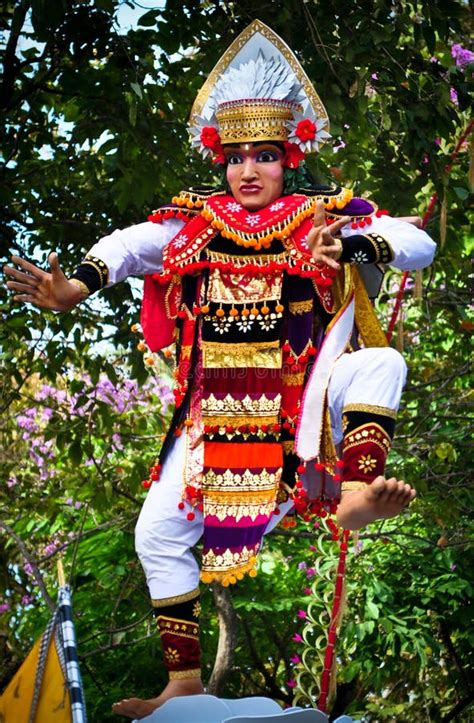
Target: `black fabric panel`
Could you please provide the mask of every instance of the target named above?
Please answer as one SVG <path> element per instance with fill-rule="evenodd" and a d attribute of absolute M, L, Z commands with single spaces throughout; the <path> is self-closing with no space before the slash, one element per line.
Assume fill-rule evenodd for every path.
<path fill-rule="evenodd" d="M 340 240 L 342 241 L 342 253 L 338 260 L 342 262 L 372 264 L 378 261 L 376 249 L 368 237 L 364 235 L 355 234 Z"/>
<path fill-rule="evenodd" d="M 101 275 L 94 267 L 89 264 L 83 264 L 85 263 L 79 265 L 69 279 L 77 279 L 86 285 L 90 293 L 94 293 L 102 288 L 102 279 Z"/>
<path fill-rule="evenodd" d="M 153 608 L 155 617 L 162 616 L 174 618 L 195 624 L 199 616 L 194 616 L 193 613 L 194 607 L 200 599 L 200 595 L 198 594 L 190 600 L 172 605 L 168 605 L 161 607 Z"/>
<path fill-rule="evenodd" d="M 344 435 L 346 436 L 352 432 L 355 429 L 365 424 L 376 423 L 385 430 L 388 435 L 393 439 L 396 421 L 396 420 L 391 417 L 370 412 L 356 411 L 345 411 L 343 415 L 347 423 L 344 429 Z"/>

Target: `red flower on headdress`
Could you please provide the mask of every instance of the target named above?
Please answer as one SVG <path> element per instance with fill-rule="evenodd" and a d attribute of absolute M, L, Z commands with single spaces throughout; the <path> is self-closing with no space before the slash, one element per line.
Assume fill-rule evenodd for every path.
<path fill-rule="evenodd" d="M 200 136 L 200 138 L 202 145 L 213 150 L 217 150 L 217 146 L 221 145 L 219 133 L 215 127 L 203 127 Z"/>
<path fill-rule="evenodd" d="M 316 133 L 316 126 L 309 118 L 299 121 L 296 127 L 295 134 L 303 143 L 309 140 L 314 140 Z"/>
<path fill-rule="evenodd" d="M 292 169 L 298 168 L 299 164 L 304 158 L 304 154 L 296 144 L 286 142 L 284 143 L 285 149 L 285 155 L 283 161 L 283 165 Z"/>

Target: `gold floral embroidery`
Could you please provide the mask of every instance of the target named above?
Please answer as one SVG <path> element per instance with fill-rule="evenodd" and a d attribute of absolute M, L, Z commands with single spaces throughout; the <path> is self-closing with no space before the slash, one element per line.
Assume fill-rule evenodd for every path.
<path fill-rule="evenodd" d="M 261 515 L 269 516 L 275 508 L 275 499 L 276 489 L 273 493 L 273 498 L 270 502 L 262 503 L 258 502 L 243 504 L 236 504 L 213 502 L 206 501 L 204 505 L 204 514 L 215 516 L 221 522 L 231 517 L 238 523 L 242 518 L 247 517 L 254 521 Z"/>
<path fill-rule="evenodd" d="M 165 659 L 168 664 L 176 664 L 180 662 L 181 658 L 181 657 L 179 653 L 176 649 L 172 648 L 169 648 L 165 650 L 164 655 Z"/>
<path fill-rule="evenodd" d="M 219 572 L 223 572 L 246 566 L 250 563 L 253 565 L 253 562 L 259 547 L 259 545 L 249 547 L 244 546 L 240 552 L 233 553 L 229 548 L 222 554 L 216 554 L 212 549 L 203 555 L 203 566 L 206 572 L 212 571 Z"/>
<path fill-rule="evenodd" d="M 301 301 L 293 302 L 289 302 L 289 310 L 291 314 L 302 314 L 311 311 L 313 307 L 313 302 L 314 301 L 311 299 Z"/>
<path fill-rule="evenodd" d="M 289 454 L 293 452 L 294 450 L 294 440 L 291 440 L 287 441 L 283 441 L 282 444 L 284 454 Z"/>
<path fill-rule="evenodd" d="M 198 618 L 200 618 L 199 617 L 201 613 L 201 605 L 200 601 L 196 601 L 193 607 L 192 612 L 193 617 Z"/>
<path fill-rule="evenodd" d="M 304 382 L 305 372 L 300 373 L 290 374 L 283 374 L 283 384 L 286 386 L 301 386 Z"/>
<path fill-rule="evenodd" d="M 362 442 L 371 442 L 376 445 L 387 455 L 391 447 L 391 439 L 380 425 L 374 423 L 369 425 L 362 425 L 351 432 L 344 438 L 343 445 L 344 450 L 352 448 L 359 445 Z"/>
<path fill-rule="evenodd" d="M 236 414 L 257 415 L 264 413 L 269 413 L 278 414 L 281 402 L 281 395 L 279 394 L 273 398 L 269 398 L 262 394 L 259 398 L 253 399 L 248 394 L 241 399 L 237 399 L 228 393 L 223 399 L 218 399 L 212 393 L 206 398 L 202 398 L 202 409 L 203 413 L 218 413 L 222 415 L 232 415 Z"/>
<path fill-rule="evenodd" d="M 159 616 L 157 619 L 157 624 L 160 634 L 170 633 L 175 636 L 185 638 L 196 639 L 199 634 L 199 628 L 198 624 L 163 616 Z"/>
<path fill-rule="evenodd" d="M 203 342 L 202 348 L 203 368 L 238 368 L 242 367 L 272 369 L 281 369 L 281 353 L 279 340 L 253 343 L 235 343 Z"/>
<path fill-rule="evenodd" d="M 279 483 L 281 476 L 281 468 L 274 472 L 269 472 L 265 469 L 258 473 L 252 473 L 248 469 L 242 474 L 237 474 L 230 470 L 226 470 L 223 474 L 217 474 L 212 470 L 207 470 L 205 474 L 205 483 L 202 488 L 206 490 L 228 491 L 247 490 L 252 491 L 268 489 L 274 487 Z"/>
<path fill-rule="evenodd" d="M 282 291 L 282 272 L 270 275 L 246 276 L 241 273 L 222 272 L 218 268 L 210 272 L 207 296 L 208 300 L 218 303 L 255 303 L 263 301 L 280 300 Z M 252 257 L 248 257 L 247 261 L 253 261 Z"/>
<path fill-rule="evenodd" d="M 377 461 L 369 454 L 367 455 L 361 455 L 358 461 L 358 467 L 362 472 L 367 473 L 371 472 L 375 469 L 377 465 Z"/>
<path fill-rule="evenodd" d="M 206 424 L 223 428 L 227 425 L 231 424 L 236 431 L 240 426 L 249 425 L 254 425 L 258 426 L 265 425 L 270 425 L 276 423 L 279 414 L 275 414 L 272 416 L 260 416 L 256 415 L 252 416 L 246 415 L 236 415 L 229 412 L 228 416 L 222 415 L 211 415 L 203 412 L 203 418 Z"/>

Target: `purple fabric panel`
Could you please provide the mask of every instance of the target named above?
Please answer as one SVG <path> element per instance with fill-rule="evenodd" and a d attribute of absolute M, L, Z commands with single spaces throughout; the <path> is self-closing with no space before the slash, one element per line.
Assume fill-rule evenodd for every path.
<path fill-rule="evenodd" d="M 254 546 L 260 543 L 268 522 L 248 527 L 224 527 L 222 524 L 218 526 L 209 526 L 205 524 L 203 547 L 203 553 L 211 549 L 217 554 L 221 554 L 228 548 L 235 552 L 240 552 L 243 546 Z"/>
<path fill-rule="evenodd" d="M 367 216 L 373 213 L 374 209 L 373 205 L 369 202 L 361 198 L 355 197 L 343 208 L 338 211 L 342 215 L 358 216 L 362 215 Z"/>

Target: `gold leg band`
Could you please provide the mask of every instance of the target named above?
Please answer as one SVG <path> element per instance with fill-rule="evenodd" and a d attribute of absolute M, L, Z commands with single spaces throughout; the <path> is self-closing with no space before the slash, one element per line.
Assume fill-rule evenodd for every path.
<path fill-rule="evenodd" d="M 366 482 L 356 481 L 344 481 L 341 485 L 341 492 L 350 491 L 364 490 L 368 487 L 370 483 Z"/>
<path fill-rule="evenodd" d="M 188 670 L 178 671 L 169 671 L 169 679 L 172 680 L 190 679 L 197 678 L 201 678 L 201 668 Z"/>
<path fill-rule="evenodd" d="M 198 586 L 197 588 L 187 593 L 166 598 L 158 599 L 152 599 L 151 603 L 154 608 L 158 608 L 177 604 L 186 602 L 196 597 L 200 594 L 200 590 Z"/>

